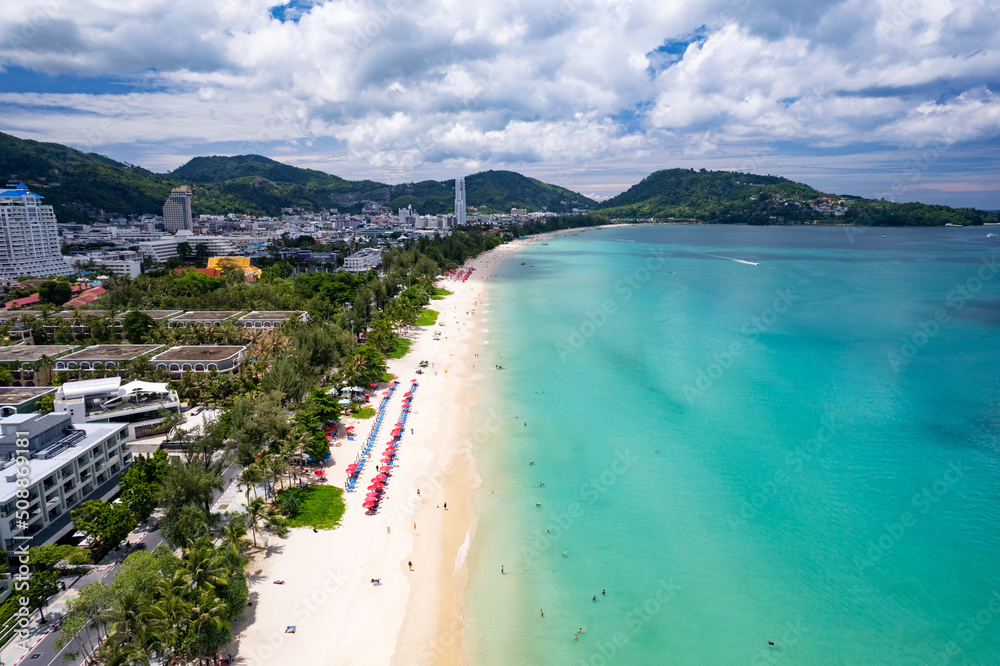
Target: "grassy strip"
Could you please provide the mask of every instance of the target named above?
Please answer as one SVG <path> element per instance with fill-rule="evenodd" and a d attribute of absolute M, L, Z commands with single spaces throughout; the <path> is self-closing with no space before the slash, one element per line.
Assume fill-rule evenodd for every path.
<path fill-rule="evenodd" d="M 433 300 L 444 300 L 445 297 L 454 293 L 446 289 L 440 288 L 436 288 L 432 290 L 432 295 L 429 297 Z"/>
<path fill-rule="evenodd" d="M 376 408 L 370 406 L 366 407 L 360 408 L 351 407 L 351 416 L 355 418 L 362 419 L 368 419 L 374 417 L 376 413 Z"/>
<path fill-rule="evenodd" d="M 385 354 L 386 358 L 399 359 L 406 355 L 413 343 L 412 340 L 397 337 L 394 341 L 391 349 Z"/>
<path fill-rule="evenodd" d="M 340 525 L 340 522 L 345 510 L 345 504 L 343 498 L 343 490 L 334 486 L 322 486 L 314 485 L 303 489 L 302 502 L 295 517 L 289 518 L 287 523 L 289 527 L 312 527 L 318 529 L 332 529 Z"/>
<path fill-rule="evenodd" d="M 432 326 L 436 323 L 439 314 L 437 311 L 430 309 L 422 309 L 420 315 L 415 324 L 423 327 Z"/>

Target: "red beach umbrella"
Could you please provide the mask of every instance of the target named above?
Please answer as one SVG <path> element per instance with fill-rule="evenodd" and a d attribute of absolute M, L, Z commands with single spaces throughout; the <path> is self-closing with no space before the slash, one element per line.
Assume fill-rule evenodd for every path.
<path fill-rule="evenodd" d="M 417 382 L 417 380 L 415 379 L 411 379 L 411 384 L 416 384 Z"/>
<path fill-rule="evenodd" d="M 324 471 L 318 469 L 314 471 L 314 474 L 318 476 L 322 476 L 324 473 Z"/>
<path fill-rule="evenodd" d="M 409 397 L 411 396 L 411 392 L 406 392 L 405 394 L 404 392 L 404 397 Z"/>
<path fill-rule="evenodd" d="M 386 456 L 382 458 L 380 462 L 384 464 L 390 463 L 392 459 L 388 456 Z"/>
<path fill-rule="evenodd" d="M 384 481 L 387 477 L 387 475 L 383 473 L 378 474 L 375 478 L 380 481 Z"/>

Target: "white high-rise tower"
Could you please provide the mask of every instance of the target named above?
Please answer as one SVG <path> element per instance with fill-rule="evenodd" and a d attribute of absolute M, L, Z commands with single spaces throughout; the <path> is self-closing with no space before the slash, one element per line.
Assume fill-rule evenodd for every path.
<path fill-rule="evenodd" d="M 60 252 L 60 242 L 53 207 L 49 205 L 40 205 L 41 196 L 31 192 L 23 183 L 0 190 L 0 279 L 13 280 L 20 276 L 46 277 L 56 275 L 70 275 L 75 272 L 67 265 Z"/>
<path fill-rule="evenodd" d="M 467 207 L 464 177 L 458 177 L 455 181 L 455 210 L 456 226 L 466 226 L 466 209 Z"/>

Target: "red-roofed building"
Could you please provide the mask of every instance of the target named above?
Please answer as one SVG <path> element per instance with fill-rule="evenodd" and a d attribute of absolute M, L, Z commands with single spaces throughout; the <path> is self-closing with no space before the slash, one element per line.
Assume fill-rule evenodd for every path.
<path fill-rule="evenodd" d="M 83 306 L 93 302 L 102 294 L 106 293 L 106 289 L 102 287 L 98 287 L 84 292 L 79 296 L 69 301 L 62 306 L 67 307 L 75 308 Z"/>
<path fill-rule="evenodd" d="M 12 300 L 5 303 L 6 309 L 10 310 L 38 304 L 40 301 L 40 296 L 37 292 L 26 297 Z"/>

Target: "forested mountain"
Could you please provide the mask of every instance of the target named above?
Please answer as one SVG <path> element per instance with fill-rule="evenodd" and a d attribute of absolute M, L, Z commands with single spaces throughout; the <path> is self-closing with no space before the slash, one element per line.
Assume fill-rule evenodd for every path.
<path fill-rule="evenodd" d="M 257 155 L 197 157 L 169 173 L 159 174 L 92 153 L 86 153 L 58 144 L 24 140 L 0 132 L 0 175 L 9 180 L 23 181 L 55 207 L 60 220 L 86 219 L 94 209 L 123 214 L 159 213 L 171 188 L 186 184 L 193 188 L 193 210 L 195 214 L 240 213 L 279 216 L 282 208 L 297 207 L 311 211 L 332 207 L 344 211 L 359 211 L 365 202 L 381 203 L 394 209 L 411 204 L 421 214 L 451 213 L 454 207 L 454 181 L 427 181 L 397 185 L 390 185 L 369 180 L 351 181 L 316 170 L 299 168 Z M 466 177 L 467 202 L 485 212 L 509 213 L 512 208 L 566 212 L 596 203 L 580 194 L 508 171 L 489 171 Z"/>
<path fill-rule="evenodd" d="M 816 221 L 839 221 L 858 224 L 896 226 L 910 225 L 927 226 L 950 224 L 980 224 L 998 219 L 997 214 L 973 209 L 957 209 L 944 206 L 915 203 L 897 203 L 824 193 L 786 178 L 734 172 L 685 169 L 670 169 L 653 173 L 625 192 L 596 206 L 599 212 L 613 218 L 695 219 L 706 222 L 762 224 L 789 224 Z"/>
<path fill-rule="evenodd" d="M 279 215 L 283 208 L 297 207 L 307 211 L 334 208 L 344 212 L 359 212 L 366 202 L 382 204 L 394 210 L 411 205 L 420 214 L 452 213 L 454 204 L 454 181 L 429 181 L 391 185 L 369 180 L 351 181 L 324 172 L 287 165 L 259 155 L 197 157 L 170 173 L 162 174 L 61 145 L 20 139 L 0 132 L 0 175 L 9 180 L 23 181 L 55 207 L 60 221 L 85 220 L 99 209 L 109 213 L 130 214 L 159 213 L 172 186 L 192 185 L 195 214 L 236 214 Z M 509 171 L 484 171 L 466 177 L 467 202 L 481 213 L 509 213 L 512 208 L 563 213 L 589 208 L 612 218 L 647 219 L 690 219 L 720 223 L 779 224 L 826 221 L 879 225 L 979 224 L 998 220 L 998 213 L 914 203 L 903 204 L 824 193 L 786 178 L 722 171 L 672 169 L 655 172 L 625 192 L 600 204 L 578 193 Z"/>

